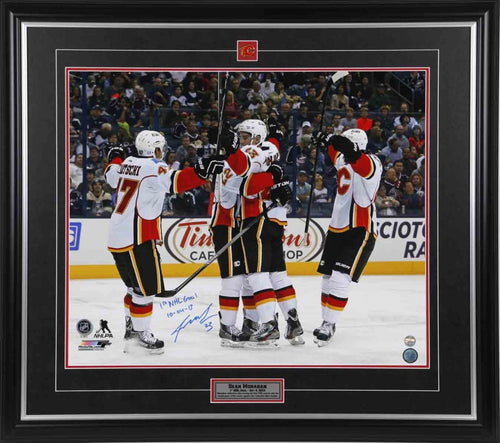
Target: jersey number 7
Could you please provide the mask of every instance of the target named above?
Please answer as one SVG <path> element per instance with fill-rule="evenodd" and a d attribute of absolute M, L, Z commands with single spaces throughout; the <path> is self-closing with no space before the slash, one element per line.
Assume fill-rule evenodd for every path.
<path fill-rule="evenodd" d="M 117 204 L 115 212 L 119 214 L 123 214 L 127 208 L 129 203 L 136 191 L 139 185 L 139 181 L 130 179 L 124 179 L 119 187 L 119 193 L 124 193 L 123 195 Z"/>

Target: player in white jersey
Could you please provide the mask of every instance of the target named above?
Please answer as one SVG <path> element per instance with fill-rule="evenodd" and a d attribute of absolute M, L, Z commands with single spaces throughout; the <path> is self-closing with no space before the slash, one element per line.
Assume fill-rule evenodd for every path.
<path fill-rule="evenodd" d="M 124 150 L 119 147 L 111 148 L 108 154 L 109 164 L 105 173 L 105 177 L 110 186 L 117 190 L 116 206 L 111 217 L 108 241 L 108 250 L 112 253 L 120 276 L 128 289 L 125 297 L 126 329 L 125 336 L 126 346 L 133 340 L 153 353 L 163 353 L 165 344 L 151 333 L 150 326 L 154 296 L 164 291 L 164 286 L 160 260 L 156 245 L 162 242 L 161 225 L 161 213 L 165 194 L 181 192 L 203 185 L 209 177 L 222 171 L 223 162 L 212 159 L 200 159 L 194 168 L 186 168 L 181 171 L 169 170 L 166 164 L 155 156 L 162 153 L 166 141 L 159 132 L 146 130 L 139 133 L 135 142 L 138 155 L 125 158 Z"/>
<path fill-rule="evenodd" d="M 248 259 L 247 267 L 251 268 L 256 258 L 260 263 L 259 272 L 268 272 L 270 281 L 276 297 L 277 302 L 287 323 L 285 337 L 292 345 L 300 345 L 305 343 L 302 337 L 303 331 L 298 317 L 296 293 L 292 283 L 287 274 L 282 241 L 285 226 L 287 226 L 287 211 L 286 204 L 291 196 L 291 190 L 288 181 L 284 181 L 283 175 L 274 181 L 279 184 L 272 187 L 264 187 L 260 192 L 252 183 L 244 182 L 242 188 L 242 216 L 243 220 L 257 216 L 257 212 L 251 213 L 250 207 L 264 213 L 260 234 L 258 229 L 253 236 L 244 237 L 245 252 Z M 266 141 L 260 144 L 260 147 L 251 146 L 243 149 L 257 156 L 263 155 L 267 159 L 256 172 L 274 170 L 280 157 L 276 138 L 272 141 Z M 263 294 L 259 292 L 254 295 L 254 302 L 259 303 Z M 261 181 L 266 177 L 262 174 L 249 175 L 247 180 L 251 180 L 257 175 L 262 176 Z M 251 340 L 258 341 L 256 335 Z M 270 194 L 274 194 L 274 200 Z"/>
<path fill-rule="evenodd" d="M 219 295 L 220 337 L 222 346 L 241 347 L 249 338 L 251 332 L 258 329 L 258 317 L 253 300 L 253 293 L 245 282 L 245 267 L 243 251 L 241 242 L 236 242 L 217 258 L 221 277 L 221 289 Z M 214 203 L 212 208 L 211 233 L 216 252 L 228 243 L 238 233 L 237 218 L 239 207 L 239 196 L 241 184 L 244 178 L 254 170 L 260 169 L 260 163 L 266 161 L 265 156 L 251 156 L 238 149 L 239 143 L 237 133 L 227 130 L 220 137 L 229 137 L 232 133 L 232 143 L 225 143 L 231 146 L 231 151 L 237 149 L 239 154 L 247 159 L 245 164 L 242 158 L 239 163 L 232 166 L 226 162 L 223 171 L 217 179 L 214 194 Z M 236 319 L 240 301 L 240 294 L 243 302 L 244 312 L 244 318 L 242 331 L 236 325 Z M 259 120 L 251 120 L 243 122 L 254 122 L 253 127 L 265 137 L 265 124 Z M 272 185 L 274 183 L 272 174 L 266 174 Z M 258 178 L 258 174 L 253 174 L 254 180 Z M 243 289 L 244 283 L 247 290 Z"/>
<path fill-rule="evenodd" d="M 351 281 L 358 282 L 374 247 L 377 235 L 375 200 L 381 178 L 383 168 L 377 156 L 365 153 L 367 142 L 366 133 L 360 129 L 350 129 L 339 135 L 318 133 L 316 143 L 328 149 L 328 153 L 337 170 L 337 191 L 328 232 L 318 271 L 323 274 L 321 299 L 323 324 L 313 332 L 315 342 L 320 346 L 327 345 L 335 332 L 336 324 L 348 301 Z"/>

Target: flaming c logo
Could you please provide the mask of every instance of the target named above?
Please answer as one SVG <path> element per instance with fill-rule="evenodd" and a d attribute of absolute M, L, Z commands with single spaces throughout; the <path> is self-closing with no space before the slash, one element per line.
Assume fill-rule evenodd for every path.
<path fill-rule="evenodd" d="M 258 61 L 258 41 L 240 41 L 240 39 L 237 43 L 237 61 Z"/>

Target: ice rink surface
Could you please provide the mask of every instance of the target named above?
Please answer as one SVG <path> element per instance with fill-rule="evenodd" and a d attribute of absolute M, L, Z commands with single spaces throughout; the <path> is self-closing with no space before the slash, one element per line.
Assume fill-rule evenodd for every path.
<path fill-rule="evenodd" d="M 427 365 L 427 306 L 424 276 L 363 276 L 358 284 L 352 284 L 351 296 L 338 324 L 336 334 L 328 346 L 319 348 L 312 341 L 312 331 L 321 324 L 320 284 L 322 279 L 318 276 L 291 276 L 297 294 L 299 318 L 304 329 L 305 345 L 292 347 L 284 338 L 285 319 L 279 310 L 279 320 L 281 335 L 278 348 L 240 349 L 221 347 L 219 342 L 218 295 L 221 279 L 214 277 L 197 277 L 174 298 L 155 300 L 151 329 L 155 335 L 165 341 L 165 353 L 161 355 L 149 355 L 140 347 L 128 353 L 123 352 L 124 317 L 123 300 L 125 289 L 120 279 L 71 280 L 69 284 L 67 331 L 67 363 L 69 367 L 164 366 L 204 367 L 209 366 L 289 366 L 296 367 L 327 366 L 398 367 Z M 106 320 L 113 337 L 104 337 L 111 343 L 100 350 L 92 349 L 78 350 L 83 340 L 94 340 L 101 320 Z M 412 364 L 406 363 L 401 356 L 406 347 L 403 339 L 409 335 L 416 337 L 416 343 L 413 347 L 418 353 L 418 360 Z M 83 337 L 75 327 L 80 319 L 89 319 L 93 326 L 93 333 Z M 185 278 L 165 278 L 166 289 L 174 289 Z M 241 327 L 241 305 L 237 325 Z"/>

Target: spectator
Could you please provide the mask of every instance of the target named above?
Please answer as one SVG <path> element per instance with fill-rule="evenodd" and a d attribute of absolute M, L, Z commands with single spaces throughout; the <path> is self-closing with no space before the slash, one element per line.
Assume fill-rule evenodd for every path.
<path fill-rule="evenodd" d="M 75 155 L 75 159 L 74 163 L 70 163 L 70 188 L 73 189 L 77 187 L 83 180 L 83 153 L 79 153 Z"/>
<path fill-rule="evenodd" d="M 355 93 L 355 94 L 349 97 L 349 107 L 351 107 L 357 112 L 359 112 L 363 107 L 367 107 L 369 102 L 365 100 L 362 96 L 362 91 L 358 89 Z"/>
<path fill-rule="evenodd" d="M 370 85 L 369 78 L 365 76 L 364 76 L 361 81 L 361 85 L 358 91 L 360 92 L 359 98 L 364 101 L 367 102 L 369 101 L 373 94 L 373 89 Z"/>
<path fill-rule="evenodd" d="M 341 83 L 338 87 L 335 94 L 333 94 L 328 105 L 327 109 L 336 110 L 346 110 L 349 106 L 349 99 L 347 95 L 345 95 L 345 88 Z"/>
<path fill-rule="evenodd" d="M 409 180 L 404 187 L 404 192 L 400 195 L 399 199 L 401 206 L 401 214 L 421 216 L 425 215 L 424 214 L 424 197 L 415 193 L 412 183 Z"/>
<path fill-rule="evenodd" d="M 387 141 L 388 145 L 390 144 L 390 140 L 395 139 L 399 140 L 399 146 L 402 148 L 411 146 L 410 145 L 408 138 L 404 135 L 404 128 L 402 125 L 398 125 L 397 127 L 396 125 L 395 133 L 390 137 L 389 137 Z"/>
<path fill-rule="evenodd" d="M 170 170 L 177 170 L 180 168 L 180 164 L 176 159 L 176 152 L 174 151 L 168 151 L 166 154 L 166 163 L 169 171 Z"/>
<path fill-rule="evenodd" d="M 96 177 L 96 173 L 94 169 L 87 167 L 86 173 L 87 183 L 87 190 L 91 190 L 92 188 L 92 183 Z M 76 191 L 78 191 L 82 196 L 83 194 L 83 189 L 84 183 L 82 179 L 82 182 L 76 187 Z"/>
<path fill-rule="evenodd" d="M 386 165 L 393 165 L 395 161 L 403 159 L 402 150 L 398 139 L 394 138 L 390 138 L 388 141 L 388 146 L 384 147 L 380 152 L 380 155 L 384 157 L 383 164 Z"/>
<path fill-rule="evenodd" d="M 402 149 L 402 153 L 403 157 L 402 159 L 403 165 L 403 173 L 408 176 L 410 176 L 415 169 L 417 168 L 416 161 L 410 157 L 410 148 L 407 147 Z"/>
<path fill-rule="evenodd" d="M 197 162 L 199 158 L 195 144 L 191 142 L 187 149 L 187 154 L 184 163 L 185 166 L 189 165 L 190 167 L 194 167 L 194 166 Z"/>
<path fill-rule="evenodd" d="M 415 147 L 416 148 L 419 155 L 424 154 L 425 148 L 425 138 L 422 133 L 421 127 L 419 125 L 415 125 L 412 130 L 412 134 L 409 138 L 409 143 L 411 147 Z"/>
<path fill-rule="evenodd" d="M 261 86 L 261 90 L 260 88 L 261 93 L 265 98 L 269 98 L 271 94 L 275 91 L 275 83 L 272 82 L 272 74 L 270 73 L 266 73 L 265 76 L 265 81 L 260 84 Z"/>
<path fill-rule="evenodd" d="M 412 128 L 419 123 L 417 121 L 414 117 L 409 116 L 409 107 L 407 103 L 406 102 L 402 102 L 400 106 L 400 112 L 398 116 L 394 119 L 394 127 L 395 127 L 401 124 L 401 119 L 403 115 L 408 115 L 410 118 L 409 125 L 410 128 Z"/>
<path fill-rule="evenodd" d="M 182 117 L 180 110 L 182 104 L 178 100 L 174 100 L 171 105 L 171 107 L 169 111 L 163 115 L 161 122 L 161 126 L 164 128 L 173 128 L 177 124 L 181 123 Z"/>
<path fill-rule="evenodd" d="M 310 111 L 314 112 L 318 112 L 320 108 L 320 101 L 317 95 L 316 90 L 313 86 L 309 87 L 307 91 L 308 93 L 305 99 L 304 98 L 304 102 L 307 106 L 309 110 Z"/>
<path fill-rule="evenodd" d="M 185 133 L 182 135 L 186 135 L 190 138 L 191 142 L 192 142 L 199 139 L 200 137 L 197 126 L 197 122 L 195 120 L 191 119 L 187 122 Z"/>
<path fill-rule="evenodd" d="M 416 162 L 417 166 L 416 170 L 413 171 L 412 174 L 415 172 L 419 173 L 421 176 L 423 181 L 424 179 L 425 181 L 425 157 L 419 157 Z"/>
<path fill-rule="evenodd" d="M 102 183 L 99 179 L 95 179 L 92 183 L 91 189 L 87 192 L 87 205 L 90 210 L 90 214 L 100 217 L 110 217 L 113 210 L 112 202 L 112 198 L 110 194 L 104 191 Z"/>
<path fill-rule="evenodd" d="M 117 136 L 118 138 L 118 142 L 121 144 L 132 144 L 133 140 L 130 130 L 129 124 L 126 122 L 118 122 L 118 132 Z"/>
<path fill-rule="evenodd" d="M 366 150 L 371 153 L 376 154 L 380 151 L 385 147 L 385 142 L 382 136 L 382 129 L 378 126 L 373 126 L 368 132 L 368 141 L 367 145 Z"/>
<path fill-rule="evenodd" d="M 124 96 L 120 100 L 119 105 L 115 109 L 114 117 L 117 122 L 124 122 L 128 123 L 129 127 L 139 127 L 143 125 L 140 119 L 131 105 L 130 99 Z"/>
<path fill-rule="evenodd" d="M 117 99 L 125 92 L 124 90 L 125 80 L 121 73 L 115 73 L 112 81 L 112 85 L 104 88 L 103 93 L 105 102 L 109 103 L 113 99 Z"/>
<path fill-rule="evenodd" d="M 360 111 L 360 116 L 357 121 L 357 127 L 367 132 L 369 131 L 369 130 L 373 125 L 373 120 L 369 118 L 368 108 L 366 107 L 362 107 Z"/>
<path fill-rule="evenodd" d="M 195 145 L 197 150 L 198 157 L 205 158 L 209 157 L 215 153 L 216 149 L 216 144 L 212 145 L 209 141 L 208 133 L 209 132 L 205 131 L 200 133 L 200 140 L 195 141 Z"/>
<path fill-rule="evenodd" d="M 176 152 L 176 160 L 180 165 L 184 165 L 185 161 L 186 161 L 188 148 L 191 143 L 191 138 L 187 135 L 183 135 L 181 138 L 181 143 Z"/>
<path fill-rule="evenodd" d="M 389 115 L 390 110 L 389 106 L 382 106 L 380 110 L 381 110 L 380 119 L 380 126 L 382 130 L 382 135 L 385 141 L 393 134 L 394 128 L 394 119 Z"/>
<path fill-rule="evenodd" d="M 344 128 L 344 130 L 357 128 L 357 120 L 354 116 L 354 109 L 350 106 L 346 108 L 346 113 L 345 117 L 341 118 L 340 123 Z"/>
<path fill-rule="evenodd" d="M 105 108 L 106 106 L 106 101 L 102 91 L 102 88 L 99 86 L 95 86 L 91 96 L 88 99 L 88 104 L 90 109 L 92 109 L 92 107 L 97 105 L 101 107 L 101 108 Z"/>
<path fill-rule="evenodd" d="M 423 112 L 425 105 L 425 78 L 420 72 L 416 71 L 412 71 L 410 74 L 409 85 L 413 90 L 414 96 L 414 108 L 419 112 Z"/>
<path fill-rule="evenodd" d="M 331 202 L 331 198 L 329 198 L 328 193 L 328 191 L 324 184 L 324 180 L 322 175 L 320 174 L 316 174 L 315 183 L 315 187 L 313 190 L 313 203 L 327 203 Z"/>
<path fill-rule="evenodd" d="M 235 100 L 233 91 L 227 91 L 226 101 L 225 108 L 225 114 L 227 119 L 237 119 L 240 113 L 241 107 Z"/>
<path fill-rule="evenodd" d="M 309 155 L 305 160 L 301 167 L 301 168 L 307 172 L 308 176 L 312 177 L 314 169 L 314 164 L 316 160 L 317 149 L 315 147 L 311 147 Z M 326 168 L 325 163 L 325 155 L 320 152 L 319 155 L 316 172 L 322 175 L 324 174 Z"/>
<path fill-rule="evenodd" d="M 153 106 L 158 107 L 166 106 L 170 104 L 169 95 L 162 78 L 158 76 L 154 80 L 153 85 L 153 89 L 150 98 L 153 104 Z"/>
<path fill-rule="evenodd" d="M 278 106 L 278 107 L 284 103 L 288 100 L 288 96 L 285 92 L 285 87 L 283 83 L 284 82 L 278 82 L 275 87 L 275 90 L 269 94 L 269 98 L 273 101 L 274 106 Z"/>
<path fill-rule="evenodd" d="M 82 110 L 82 99 L 81 90 L 79 86 L 74 86 L 71 90 L 71 94 L 69 104 L 70 107 L 72 107 L 79 112 L 83 111 Z"/>
<path fill-rule="evenodd" d="M 278 117 L 278 123 L 282 126 L 284 126 L 287 131 L 291 129 L 292 119 L 291 107 L 290 103 L 286 102 L 283 102 L 280 109 Z"/>
<path fill-rule="evenodd" d="M 398 187 L 397 189 L 398 184 L 396 173 L 394 169 L 395 168 L 390 168 L 385 171 L 384 177 L 382 183 L 385 186 L 387 195 L 396 196 L 397 196 Z"/>
<path fill-rule="evenodd" d="M 308 176 L 306 171 L 300 169 L 297 176 L 297 183 L 296 194 L 298 199 L 301 203 L 305 203 L 309 200 L 309 196 L 311 189 L 311 185 L 307 181 Z"/>
<path fill-rule="evenodd" d="M 254 80 L 256 81 L 253 81 L 251 90 L 248 92 L 247 97 L 247 101 L 255 103 L 256 102 L 264 102 L 267 98 L 267 96 L 263 94 L 260 82 L 258 80 Z"/>
<path fill-rule="evenodd" d="M 243 107 L 246 107 L 249 101 L 247 98 L 248 90 L 248 89 L 241 87 L 241 83 L 239 79 L 236 78 L 232 80 L 231 92 L 232 91 L 233 92 L 235 99 L 235 101 Z"/>
<path fill-rule="evenodd" d="M 377 197 L 375 203 L 377 210 L 377 215 L 384 216 L 393 216 L 397 215 L 397 209 L 400 205 L 400 203 L 397 199 L 392 196 L 387 196 L 386 186 L 383 184 L 381 184 L 378 191 Z"/>
<path fill-rule="evenodd" d="M 199 107 L 199 105 L 202 99 L 202 94 L 198 91 L 196 89 L 196 85 L 194 81 L 189 81 L 188 84 L 187 88 L 184 94 L 184 96 L 186 99 L 185 105 L 189 107 Z"/>
<path fill-rule="evenodd" d="M 98 105 L 94 105 L 90 110 L 90 114 L 88 118 L 88 128 L 90 132 L 96 132 L 101 126 L 105 121 L 102 116 L 102 108 Z"/>
<path fill-rule="evenodd" d="M 134 87 L 134 92 L 130 98 L 132 108 L 136 115 L 143 125 L 148 125 L 152 108 L 153 110 L 153 102 L 146 95 L 145 91 L 143 87 L 139 85 Z"/>
<path fill-rule="evenodd" d="M 379 83 L 375 92 L 371 99 L 369 101 L 369 106 L 368 106 L 370 110 L 379 110 L 383 106 L 391 106 L 391 99 L 387 92 L 386 88 L 384 83 Z"/>
<path fill-rule="evenodd" d="M 412 183 L 413 187 L 415 193 L 419 195 L 424 196 L 424 185 L 422 176 L 417 172 L 413 172 L 410 176 L 410 182 Z"/>
<path fill-rule="evenodd" d="M 102 155 L 100 150 L 95 144 L 89 143 L 89 152 L 90 154 L 88 159 L 87 160 L 87 168 L 91 168 L 92 170 L 96 170 L 102 168 Z"/>
<path fill-rule="evenodd" d="M 341 123 L 341 116 L 340 114 L 336 114 L 333 116 L 332 125 L 332 131 L 335 135 L 339 135 L 344 131 L 344 127 Z"/>
<path fill-rule="evenodd" d="M 397 186 L 400 190 L 404 185 L 409 179 L 409 175 L 404 174 L 404 170 L 403 161 L 401 160 L 397 160 L 393 163 L 393 167 L 396 173 L 396 176 L 397 180 L 401 183 Z"/>
<path fill-rule="evenodd" d="M 179 101 L 181 105 L 183 107 L 187 105 L 187 101 L 186 97 L 182 94 L 182 86 L 178 85 L 174 87 L 173 95 L 170 97 L 169 104 L 171 106 L 174 100 Z"/>

